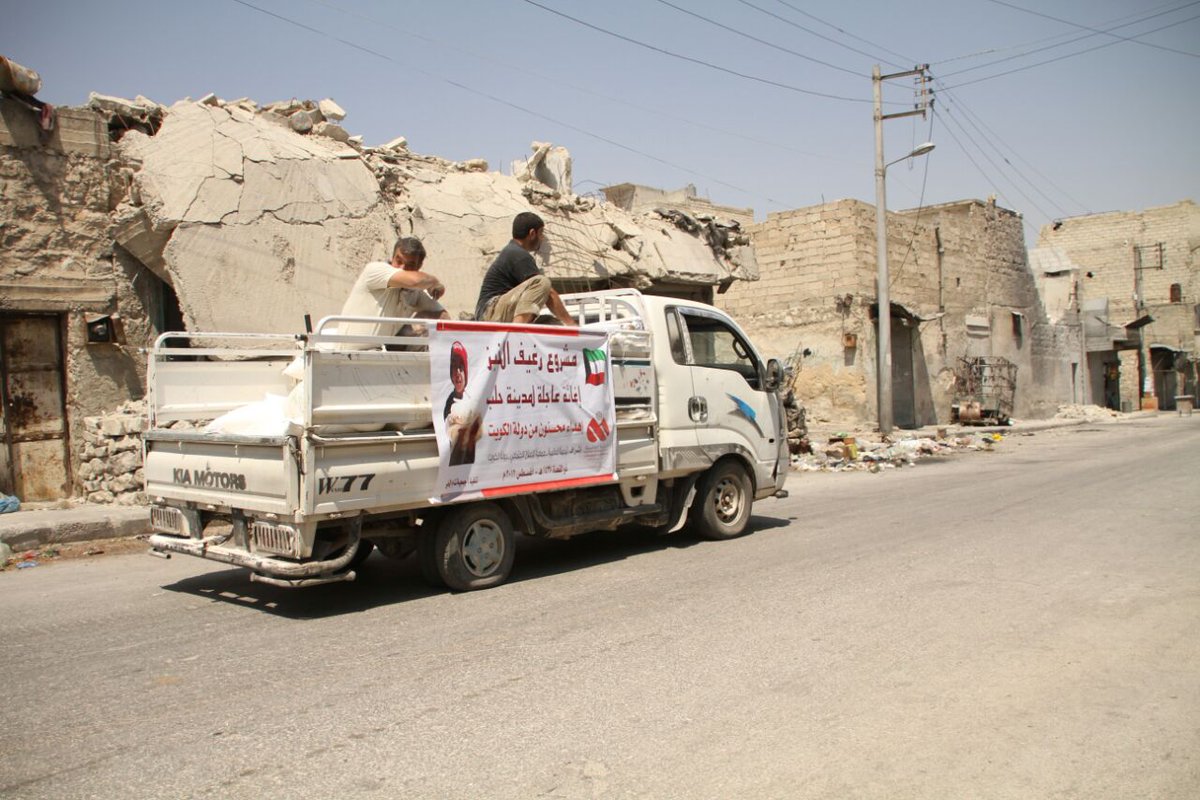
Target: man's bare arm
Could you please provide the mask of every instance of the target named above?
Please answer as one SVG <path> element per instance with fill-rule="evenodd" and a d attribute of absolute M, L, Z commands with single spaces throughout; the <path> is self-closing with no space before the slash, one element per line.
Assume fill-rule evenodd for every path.
<path fill-rule="evenodd" d="M 573 327 L 577 326 L 576 320 L 570 315 L 556 290 L 552 289 L 549 294 L 547 305 L 550 310 L 554 315 L 564 326 Z"/>
<path fill-rule="evenodd" d="M 445 287 L 435 276 L 421 271 L 396 269 L 389 279 L 388 288 L 409 289 L 422 289 L 428 291 L 431 297 L 438 300 L 445 292 Z"/>

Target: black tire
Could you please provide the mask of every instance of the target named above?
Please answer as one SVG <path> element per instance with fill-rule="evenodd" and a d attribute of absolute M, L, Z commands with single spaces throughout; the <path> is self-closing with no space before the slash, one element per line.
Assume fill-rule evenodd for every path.
<path fill-rule="evenodd" d="M 744 467 L 736 461 L 728 460 L 719 462 L 700 479 L 690 513 L 691 529 L 700 537 L 711 540 L 725 540 L 735 538 L 744 533 L 751 515 L 753 497 L 751 481 Z"/>
<path fill-rule="evenodd" d="M 515 553 L 515 539 L 511 522 L 504 510 L 494 503 L 482 502 L 449 509 L 438 521 L 435 528 L 423 535 L 419 547 L 419 559 L 423 577 L 433 585 L 444 585 L 454 591 L 468 591 L 487 588 L 503 583 L 510 575 Z"/>

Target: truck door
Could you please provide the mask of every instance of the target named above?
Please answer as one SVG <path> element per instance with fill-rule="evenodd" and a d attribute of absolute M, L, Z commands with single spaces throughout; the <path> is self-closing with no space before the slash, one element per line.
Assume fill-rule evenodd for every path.
<path fill-rule="evenodd" d="M 766 373 L 764 364 L 746 337 L 727 317 L 714 311 L 680 306 L 676 308 L 686 350 L 692 384 L 692 395 L 689 400 L 699 447 L 718 457 L 725 452 L 740 451 L 755 464 L 757 488 L 774 487 L 781 472 L 780 459 L 786 445 L 783 414 L 777 394 L 764 388 Z"/>
<path fill-rule="evenodd" d="M 664 312 L 667 336 L 655 338 L 655 373 L 658 386 L 658 405 L 657 410 L 662 467 L 664 475 L 679 472 L 694 472 L 707 466 L 710 462 L 698 448 L 697 425 L 696 419 L 698 413 L 694 400 L 693 384 L 686 340 L 681 321 L 674 307 L 667 307 Z"/>

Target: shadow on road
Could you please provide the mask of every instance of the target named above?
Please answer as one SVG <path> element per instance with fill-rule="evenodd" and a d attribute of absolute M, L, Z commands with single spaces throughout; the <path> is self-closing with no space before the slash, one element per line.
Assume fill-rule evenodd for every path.
<path fill-rule="evenodd" d="M 242 568 L 222 568 L 165 585 L 164 589 L 294 619 L 314 619 L 360 612 L 380 607 L 443 595 L 448 591 L 443 587 L 434 588 L 423 582 L 415 557 L 397 561 L 388 559 L 377 552 L 356 570 L 356 580 L 298 589 L 289 589 L 251 582 L 249 570 Z M 665 536 L 646 529 L 623 529 L 618 531 L 583 534 L 567 540 L 550 540 L 534 537 L 519 537 L 515 564 L 508 583 L 515 583 L 594 567 L 653 552 L 691 547 L 703 541 L 685 531 Z M 788 519 L 755 515 L 750 522 L 748 536 L 767 530 L 787 526 Z"/>

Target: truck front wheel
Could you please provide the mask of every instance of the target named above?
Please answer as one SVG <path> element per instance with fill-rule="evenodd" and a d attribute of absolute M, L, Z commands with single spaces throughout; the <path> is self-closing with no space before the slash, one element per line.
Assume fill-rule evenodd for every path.
<path fill-rule="evenodd" d="M 696 534 L 709 540 L 721 540 L 735 538 L 744 532 L 749 521 L 753 499 L 751 481 L 744 468 L 736 461 L 728 460 L 717 463 L 701 478 L 691 514 L 692 527 Z"/>
<path fill-rule="evenodd" d="M 423 575 L 433 583 L 441 583 L 454 591 L 467 591 L 486 588 L 503 583 L 509 575 L 514 561 L 515 542 L 512 524 L 504 510 L 494 503 L 484 502 L 449 509 L 438 521 L 435 530 L 424 534 L 418 547 Z"/>

